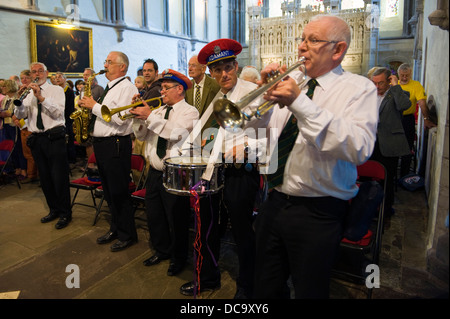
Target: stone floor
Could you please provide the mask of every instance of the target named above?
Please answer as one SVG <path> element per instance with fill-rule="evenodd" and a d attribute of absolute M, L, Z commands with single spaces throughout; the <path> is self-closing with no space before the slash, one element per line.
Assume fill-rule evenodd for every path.
<path fill-rule="evenodd" d="M 102 212 L 97 223 L 93 226 L 94 208 L 77 205 L 73 207 L 73 222 L 63 230 L 56 230 L 53 223 L 41 224 L 39 220 L 48 213 L 44 197 L 38 183 L 25 184 L 19 189 L 16 183 L 10 182 L 0 186 L 0 298 L 37 299 L 160 299 L 166 305 L 161 299 L 188 301 L 193 299 L 179 294 L 179 287 L 184 283 L 193 279 L 193 267 L 191 262 L 179 276 L 167 277 L 168 260 L 148 268 L 141 263 L 152 254 L 148 244 L 149 237 L 143 212 L 138 210 L 136 217 L 139 242 L 124 251 L 111 253 L 108 245 L 97 245 L 95 240 L 109 229 L 109 213 Z M 448 299 L 448 284 L 433 278 L 426 270 L 425 238 L 427 223 L 427 204 L 424 190 L 409 192 L 399 187 L 396 194 L 395 213 L 386 223 L 379 265 L 380 269 L 380 288 L 373 289 L 372 299 Z M 232 299 L 234 295 L 237 262 L 232 239 L 228 232 L 223 240 L 220 264 L 222 272 L 222 288 L 216 291 L 202 294 L 198 299 L 211 299 L 215 300 Z M 331 285 L 331 299 L 366 299 L 364 287 L 333 278 Z M 89 193 L 85 191 L 77 197 L 80 202 L 92 203 Z M 74 268 L 79 270 L 79 288 L 68 288 L 66 284 L 76 285 Z M 72 178 L 81 175 L 79 168 L 74 168 Z"/>

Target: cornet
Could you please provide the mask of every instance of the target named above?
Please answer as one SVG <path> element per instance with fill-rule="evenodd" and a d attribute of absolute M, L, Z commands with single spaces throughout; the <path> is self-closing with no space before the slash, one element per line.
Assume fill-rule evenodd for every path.
<path fill-rule="evenodd" d="M 218 123 L 224 128 L 233 130 L 244 127 L 244 120 L 248 121 L 253 117 L 259 118 L 272 108 L 277 103 L 272 101 L 267 101 L 259 106 L 249 114 L 247 114 L 241 110 L 258 97 L 265 93 L 271 88 L 281 81 L 290 73 L 302 66 L 303 77 L 302 81 L 297 85 L 301 85 L 305 82 L 306 76 L 306 70 L 304 66 L 305 61 L 305 57 L 300 57 L 299 61 L 286 70 L 286 72 L 282 74 L 277 73 L 275 77 L 270 79 L 268 83 L 252 91 L 235 103 L 234 103 L 227 99 L 218 99 L 214 104 L 214 115 Z"/>
<path fill-rule="evenodd" d="M 15 106 L 19 106 L 22 105 L 23 100 L 26 98 L 31 91 L 32 89 L 29 87 L 27 87 L 22 93 L 19 98 L 14 100 L 13 103 Z M 36 80 L 31 81 L 33 82 L 31 83 L 37 83 L 40 79 L 38 77 L 34 79 Z"/>
<path fill-rule="evenodd" d="M 102 117 L 106 122 L 110 122 L 113 115 L 117 113 L 128 109 L 133 108 L 140 106 L 145 102 L 148 103 L 152 101 L 158 100 L 159 104 L 158 105 L 151 108 L 153 110 L 159 108 L 161 105 L 163 96 L 153 98 L 143 101 L 139 101 L 129 105 L 117 108 L 110 110 L 106 105 L 102 105 L 101 111 Z M 119 118 L 123 120 L 129 119 L 134 117 L 134 115 L 129 113 L 125 115 L 119 115 Z"/>

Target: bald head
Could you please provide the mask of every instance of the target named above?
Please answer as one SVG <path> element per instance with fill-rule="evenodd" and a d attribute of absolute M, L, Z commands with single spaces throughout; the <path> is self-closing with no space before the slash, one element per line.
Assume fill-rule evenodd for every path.
<path fill-rule="evenodd" d="M 344 41 L 347 45 L 347 50 L 350 45 L 351 41 L 351 31 L 346 21 L 341 18 L 337 16 L 329 15 L 315 15 L 310 21 L 308 25 L 315 24 L 321 24 L 321 26 L 327 30 L 327 39 L 331 41 Z"/>

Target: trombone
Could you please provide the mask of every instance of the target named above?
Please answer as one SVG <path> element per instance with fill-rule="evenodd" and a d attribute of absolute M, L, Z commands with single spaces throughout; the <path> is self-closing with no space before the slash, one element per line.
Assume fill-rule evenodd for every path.
<path fill-rule="evenodd" d="M 102 105 L 101 110 L 102 117 L 106 122 L 110 122 L 113 115 L 117 113 L 128 109 L 137 107 L 143 105 L 144 102 L 148 103 L 152 101 L 158 100 L 159 104 L 150 109 L 154 110 L 160 107 L 162 103 L 162 100 L 163 96 L 160 96 L 142 101 L 142 100 L 129 105 L 117 108 L 110 110 L 106 105 Z M 129 119 L 134 117 L 134 115 L 130 113 L 123 115 L 119 115 L 119 118 L 123 120 Z"/>
<path fill-rule="evenodd" d="M 244 120 L 248 121 L 253 117 L 259 118 L 272 108 L 277 103 L 273 101 L 267 101 L 259 106 L 249 114 L 242 111 L 242 109 L 248 105 L 254 100 L 286 77 L 290 73 L 302 66 L 303 77 L 302 81 L 298 84 L 299 86 L 303 84 L 306 78 L 306 69 L 304 65 L 305 61 L 305 57 L 300 57 L 299 61 L 287 69 L 285 73 L 281 74 L 277 72 L 274 78 L 270 78 L 268 83 L 250 92 L 238 101 L 239 102 L 234 103 L 227 99 L 218 99 L 214 104 L 214 115 L 217 121 L 223 128 L 228 129 L 235 130 L 244 126 Z"/>

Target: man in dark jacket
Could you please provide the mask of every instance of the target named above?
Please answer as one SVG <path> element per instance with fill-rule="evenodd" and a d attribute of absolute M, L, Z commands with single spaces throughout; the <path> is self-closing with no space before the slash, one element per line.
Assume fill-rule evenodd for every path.
<path fill-rule="evenodd" d="M 387 177 L 385 207 L 385 212 L 389 215 L 393 213 L 394 193 L 395 174 L 400 156 L 408 155 L 410 151 L 402 123 L 402 116 L 403 111 L 409 108 L 411 104 L 408 92 L 404 91 L 398 83 L 398 78 L 394 75 L 386 68 L 380 68 L 374 71 L 371 80 L 376 85 L 379 109 L 379 120 L 377 128 L 377 138 L 374 150 L 371 159 L 378 161 L 384 165 L 386 169 Z"/>

